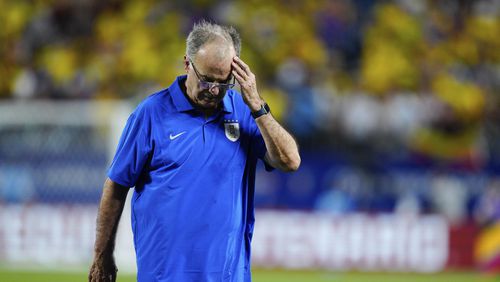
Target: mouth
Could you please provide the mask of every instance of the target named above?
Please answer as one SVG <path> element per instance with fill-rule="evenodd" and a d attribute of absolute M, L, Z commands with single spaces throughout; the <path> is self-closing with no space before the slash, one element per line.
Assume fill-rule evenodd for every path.
<path fill-rule="evenodd" d="M 217 96 L 212 94 L 209 92 L 202 92 L 200 96 L 201 99 L 199 100 L 203 100 L 209 102 L 216 102 L 220 100 L 218 94 Z"/>
<path fill-rule="evenodd" d="M 216 105 L 220 102 L 220 100 L 218 96 L 215 96 L 210 93 L 200 93 L 197 98 L 199 106 L 202 106 L 203 108 L 208 107 L 210 108 L 215 106 Z"/>
<path fill-rule="evenodd" d="M 203 100 L 207 100 L 211 101 L 216 100 L 217 97 L 212 95 L 209 93 L 203 93 L 202 98 Z"/>

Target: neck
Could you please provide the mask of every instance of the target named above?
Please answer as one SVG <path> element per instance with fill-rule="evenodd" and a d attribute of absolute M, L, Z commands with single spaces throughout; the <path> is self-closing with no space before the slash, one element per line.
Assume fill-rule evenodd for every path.
<path fill-rule="evenodd" d="M 213 115 L 219 108 L 219 106 L 215 107 L 217 108 L 205 108 L 197 107 L 198 110 L 202 112 L 205 116 L 207 118 Z"/>

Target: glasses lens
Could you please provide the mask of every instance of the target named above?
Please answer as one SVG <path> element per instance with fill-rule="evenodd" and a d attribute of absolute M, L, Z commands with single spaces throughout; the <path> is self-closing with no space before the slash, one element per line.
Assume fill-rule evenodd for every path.
<path fill-rule="evenodd" d="M 225 92 L 231 88 L 235 87 L 234 86 L 234 84 L 221 84 L 213 83 L 201 80 L 199 80 L 199 87 L 204 90 L 208 90 L 212 89 L 216 87 L 221 92 Z"/>
<path fill-rule="evenodd" d="M 211 84 L 209 82 L 199 79 L 199 85 L 201 89 L 209 89 L 211 88 Z"/>

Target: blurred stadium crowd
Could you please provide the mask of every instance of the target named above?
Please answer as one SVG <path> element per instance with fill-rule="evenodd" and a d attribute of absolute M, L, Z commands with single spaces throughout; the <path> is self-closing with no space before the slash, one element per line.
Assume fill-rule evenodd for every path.
<path fill-rule="evenodd" d="M 0 99 L 131 99 L 136 102 L 156 90 L 168 86 L 176 76 L 183 73 L 182 63 L 186 36 L 193 23 L 203 18 L 234 26 L 243 34 L 242 56 L 256 73 L 261 93 L 270 104 L 274 114 L 296 135 L 304 152 L 330 155 L 336 160 L 344 160 L 344 169 L 325 178 L 306 203 L 296 207 L 309 209 L 316 208 L 338 212 L 361 210 L 392 211 L 417 204 L 416 211 L 448 212 L 450 218 L 461 220 L 474 218 L 483 223 L 500 218 L 500 51 L 500 1 L 491 0 L 393 1 L 358 0 L 278 1 L 252 0 L 225 1 L 203 0 L 186 1 L 124 0 L 5 0 L 0 2 L 0 59 Z M 417 173 L 389 178 L 382 171 L 394 172 L 389 167 L 406 168 Z M 279 200 L 268 202 L 262 197 L 262 206 L 293 207 L 293 199 L 281 206 Z M 358 204 L 370 192 L 376 204 Z M 410 193 L 401 193 L 409 182 L 416 188 Z M 310 176 L 303 174 L 300 183 L 304 184 Z M 297 195 L 305 199 L 303 186 Z"/>

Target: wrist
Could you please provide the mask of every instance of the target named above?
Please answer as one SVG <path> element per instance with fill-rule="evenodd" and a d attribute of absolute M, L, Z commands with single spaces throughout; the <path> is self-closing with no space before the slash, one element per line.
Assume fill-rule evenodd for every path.
<path fill-rule="evenodd" d="M 95 246 L 94 249 L 94 256 L 99 258 L 103 258 L 106 259 L 114 256 L 114 243 L 113 245 L 103 246 Z"/>
<path fill-rule="evenodd" d="M 252 117 L 255 119 L 256 119 L 264 115 L 270 114 L 271 111 L 270 108 L 267 103 L 263 102 L 258 110 L 254 111 L 251 112 Z"/>
<path fill-rule="evenodd" d="M 251 112 L 253 112 L 257 111 L 261 109 L 262 105 L 263 105 L 266 103 L 262 100 L 257 100 L 253 102 L 247 104 Z"/>

